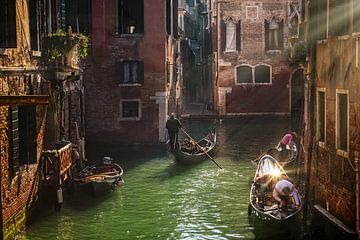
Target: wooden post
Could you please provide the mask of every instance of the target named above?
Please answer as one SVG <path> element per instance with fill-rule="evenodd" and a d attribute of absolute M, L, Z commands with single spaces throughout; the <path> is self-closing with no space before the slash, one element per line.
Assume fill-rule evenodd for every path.
<path fill-rule="evenodd" d="M 360 238 L 360 204 L 359 193 L 360 189 L 359 182 L 359 160 L 360 152 L 356 150 L 355 149 L 354 153 L 355 175 L 356 173 L 356 229 L 358 236 L 359 240 Z"/>

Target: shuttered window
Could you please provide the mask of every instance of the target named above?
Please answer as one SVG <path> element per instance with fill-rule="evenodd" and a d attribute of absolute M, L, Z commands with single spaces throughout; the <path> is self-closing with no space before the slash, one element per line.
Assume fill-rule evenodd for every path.
<path fill-rule="evenodd" d="M 253 75 L 252 68 L 249 66 L 238 66 L 236 71 L 237 75 L 237 83 L 253 83 Z"/>
<path fill-rule="evenodd" d="M 263 65 L 259 65 L 255 67 L 255 80 L 254 78 L 255 83 L 270 83 L 271 81 L 270 76 L 271 78 L 271 71 L 269 66 Z"/>
<path fill-rule="evenodd" d="M 10 165 L 13 172 L 14 173 L 19 170 L 21 165 L 35 163 L 37 154 L 36 113 L 36 106 L 10 106 L 11 130 L 11 150 Z"/>
<path fill-rule="evenodd" d="M 349 151 L 348 150 L 348 113 L 349 115 L 348 108 L 348 94 L 344 93 L 337 93 L 337 149 L 343 150 L 345 152 Z"/>
<path fill-rule="evenodd" d="M 326 112 L 325 107 L 325 92 L 323 91 L 318 91 L 317 108 L 317 135 L 318 141 L 325 142 L 325 116 Z"/>
<path fill-rule="evenodd" d="M 17 44 L 16 33 L 16 0 L 1 0 L 0 3 L 0 48 L 16 48 Z"/>
<path fill-rule="evenodd" d="M 143 84 L 144 76 L 144 65 L 143 61 L 134 61 L 130 60 L 132 61 L 127 61 L 117 62 L 116 65 L 116 79 L 119 79 L 119 84 Z"/>

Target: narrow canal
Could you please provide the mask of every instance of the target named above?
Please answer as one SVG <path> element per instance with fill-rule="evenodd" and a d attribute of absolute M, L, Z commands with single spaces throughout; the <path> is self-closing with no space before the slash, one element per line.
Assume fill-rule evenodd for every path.
<path fill-rule="evenodd" d="M 275 145 L 286 131 L 291 130 L 291 121 L 286 119 L 264 119 L 260 120 L 228 120 L 215 124 L 218 132 L 218 144 L 215 159 L 224 169 L 220 170 L 210 160 L 194 166 L 180 166 L 174 163 L 173 157 L 164 153 L 150 154 L 141 152 L 141 147 L 135 154 L 125 153 L 116 149 L 110 150 L 114 158 L 123 166 L 125 185 L 121 188 L 107 195 L 94 197 L 77 192 L 63 204 L 61 211 L 56 213 L 52 212 L 43 216 L 30 225 L 20 239 L 88 239 L 217 239 L 254 239 L 253 229 L 248 221 L 249 188 L 256 168 L 250 161 L 259 156 L 260 151 Z M 183 122 L 184 128 L 196 138 L 206 135 L 214 125 L 213 121 Z M 89 159 L 101 156 L 104 150 L 100 150 Z"/>

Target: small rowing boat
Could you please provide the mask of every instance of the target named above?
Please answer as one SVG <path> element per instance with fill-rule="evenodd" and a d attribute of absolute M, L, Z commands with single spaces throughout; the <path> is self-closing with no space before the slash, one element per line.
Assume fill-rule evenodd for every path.
<path fill-rule="evenodd" d="M 115 187 L 122 186 L 124 182 L 122 178 L 123 170 L 120 165 L 112 162 L 113 159 L 109 157 L 104 157 L 102 163 L 94 164 L 95 165 L 88 166 L 79 172 L 74 179 L 78 183 L 81 185 L 91 185 L 94 194 L 111 189 L 114 189 Z"/>

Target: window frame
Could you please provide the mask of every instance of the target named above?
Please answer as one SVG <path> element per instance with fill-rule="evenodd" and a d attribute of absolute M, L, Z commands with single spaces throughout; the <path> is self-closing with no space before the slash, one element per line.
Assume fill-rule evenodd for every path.
<path fill-rule="evenodd" d="M 124 21 L 124 17 L 121 10 L 124 3 L 124 1 L 136 1 L 134 0 L 117 0 L 117 12 L 116 17 L 117 21 L 116 26 L 117 27 L 116 31 L 116 35 L 125 36 L 140 36 L 144 35 L 145 31 L 145 17 L 144 19 L 145 5 L 144 0 L 135 0 L 137 1 L 141 1 L 142 3 L 142 14 L 141 12 L 142 19 L 141 28 L 142 26 L 141 32 L 135 32 L 131 33 L 126 31 L 124 31 L 122 24 Z"/>
<path fill-rule="evenodd" d="M 348 158 L 349 154 L 349 105 L 349 90 L 343 89 L 336 89 L 335 109 L 335 135 L 336 133 L 335 139 L 335 143 L 336 151 L 337 155 L 339 155 L 345 158 Z M 341 142 L 340 135 L 340 125 L 339 127 L 340 122 L 339 117 L 340 119 L 339 99 L 339 95 L 341 94 L 346 95 L 347 101 L 347 127 L 346 138 L 347 143 L 346 150 L 340 149 L 340 140 Z"/>
<path fill-rule="evenodd" d="M 137 121 L 141 120 L 142 116 L 142 106 L 141 99 L 137 98 L 138 99 L 120 99 L 120 103 L 119 110 L 120 108 L 119 117 L 119 121 Z M 123 113 L 123 103 L 125 102 L 138 102 L 138 116 L 136 117 L 124 117 L 122 113 Z"/>
<path fill-rule="evenodd" d="M 254 65 L 246 64 L 240 64 L 235 66 L 235 85 L 272 85 L 272 66 L 268 64 L 257 64 L 253 66 Z M 236 80 L 238 80 L 237 75 L 237 68 L 241 67 L 242 66 L 247 66 L 251 68 L 252 70 L 252 83 L 240 83 Z M 269 83 L 259 83 L 255 81 L 255 68 L 259 66 L 265 66 L 269 67 L 270 74 L 269 75 Z"/>
<path fill-rule="evenodd" d="M 316 139 L 320 147 L 325 147 L 326 141 L 326 114 L 327 110 L 326 101 L 326 88 L 317 88 L 316 95 L 316 112 L 317 116 L 316 127 Z M 323 141 L 320 140 L 320 107 L 320 99 L 319 97 L 320 95 L 319 92 L 324 93 L 324 121 L 323 125 L 324 137 Z"/>
<path fill-rule="evenodd" d="M 128 87 L 135 86 L 142 86 L 144 83 L 144 61 L 142 60 L 132 60 L 127 59 L 117 62 L 115 67 L 117 68 L 116 71 L 117 72 L 119 76 L 116 76 L 117 79 L 120 78 L 118 85 L 121 86 L 130 86 Z M 137 63 L 138 66 L 137 70 L 138 78 L 138 82 L 131 83 L 131 82 L 124 83 L 121 79 L 122 78 L 124 78 L 124 71 L 125 63 Z M 123 69 L 120 68 L 122 67 Z"/>
<path fill-rule="evenodd" d="M 227 53 L 232 52 L 237 52 L 237 40 L 238 42 L 237 35 L 237 23 L 234 19 L 230 17 L 225 22 L 226 33 L 225 40 L 225 51 L 223 51 Z M 235 37 L 234 43 L 234 47 L 233 49 L 229 49 L 227 45 L 228 41 L 227 35 L 228 33 L 228 28 L 230 23 L 232 23 L 234 26 L 234 33 L 233 33 Z"/>

